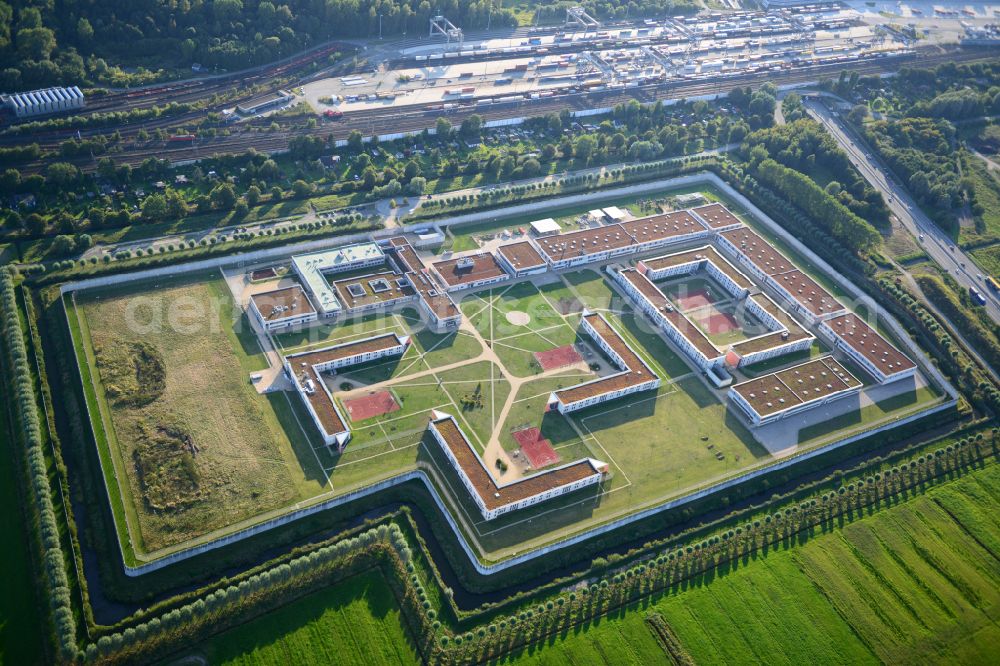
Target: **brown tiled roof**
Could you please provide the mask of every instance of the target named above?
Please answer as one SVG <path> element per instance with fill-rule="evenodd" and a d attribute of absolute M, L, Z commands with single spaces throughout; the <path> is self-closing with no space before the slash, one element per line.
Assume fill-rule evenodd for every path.
<path fill-rule="evenodd" d="M 747 401 L 760 416 L 765 417 L 799 405 L 820 399 L 861 386 L 861 382 L 852 375 L 831 356 L 827 356 L 735 385 L 732 389 Z"/>
<path fill-rule="evenodd" d="M 506 272 L 492 253 L 487 252 L 481 254 L 444 260 L 433 263 L 433 267 L 449 286 L 454 286 L 505 276 Z M 465 268 L 459 268 L 459 263 L 472 261 L 472 266 Z"/>
<path fill-rule="evenodd" d="M 315 309 L 311 302 L 306 296 L 300 284 L 289 287 L 255 294 L 251 298 L 255 306 L 266 321 L 272 321 L 314 313 Z"/>
<path fill-rule="evenodd" d="M 498 486 L 484 467 L 481 459 L 450 416 L 431 421 L 452 453 L 486 507 L 491 510 L 517 502 L 556 488 L 574 483 L 598 473 L 589 460 L 584 460 L 545 472 L 541 472 L 502 486 Z"/>
<path fill-rule="evenodd" d="M 657 377 L 653 371 L 631 350 L 625 342 L 607 323 L 599 314 L 591 313 L 584 317 L 603 340 L 618 354 L 624 364 L 621 372 L 557 391 L 556 395 L 563 404 L 570 404 L 589 398 L 643 383 Z"/>
<path fill-rule="evenodd" d="M 721 236 L 727 239 L 738 249 L 742 252 L 763 272 L 768 275 L 775 275 L 795 269 L 795 266 L 768 242 L 747 227 L 742 227 L 737 229 L 721 232 Z"/>
<path fill-rule="evenodd" d="M 915 367 L 915 363 L 891 344 L 853 312 L 843 315 L 831 318 L 826 323 L 838 337 L 851 347 L 863 355 L 886 375 L 891 375 Z"/>
<path fill-rule="evenodd" d="M 523 270 L 537 267 L 546 264 L 545 260 L 529 241 L 521 241 L 513 243 L 503 245 L 498 248 L 498 252 L 504 256 L 516 270 Z"/>
<path fill-rule="evenodd" d="M 827 315 L 844 309 L 843 305 L 837 301 L 835 297 L 818 284 L 811 278 L 798 269 L 794 269 L 771 277 L 777 282 L 800 304 L 815 316 Z"/>
<path fill-rule="evenodd" d="M 398 261 L 401 268 L 422 300 L 431 312 L 439 319 L 446 319 L 460 315 L 460 310 L 447 293 L 441 290 L 427 270 L 416 252 L 403 235 L 389 239 L 390 245 L 394 256 Z"/>
<path fill-rule="evenodd" d="M 741 220 L 720 203 L 713 203 L 694 208 L 693 211 L 695 213 L 708 224 L 710 228 L 716 229 L 736 224 L 741 224 Z"/>
<path fill-rule="evenodd" d="M 539 238 L 535 241 L 543 253 L 553 261 L 603 252 L 633 245 L 704 231 L 705 227 L 686 211 L 678 211 L 600 227 Z"/>
<path fill-rule="evenodd" d="M 711 245 L 698 248 L 674 254 L 641 260 L 643 264 L 652 270 L 658 270 L 691 262 L 704 260 L 710 262 L 724 274 L 728 276 L 741 287 L 747 289 L 753 288 L 753 283 L 741 272 L 727 260 Z"/>
<path fill-rule="evenodd" d="M 312 351 L 289 355 L 286 358 L 294 374 L 313 380 L 316 389 L 310 394 L 304 394 L 308 400 L 327 434 L 332 435 L 348 431 L 333 401 L 325 389 L 320 373 L 315 370 L 315 366 L 327 363 L 335 360 L 369 352 L 387 349 L 399 345 L 401 341 L 395 333 L 383 335 Z"/>

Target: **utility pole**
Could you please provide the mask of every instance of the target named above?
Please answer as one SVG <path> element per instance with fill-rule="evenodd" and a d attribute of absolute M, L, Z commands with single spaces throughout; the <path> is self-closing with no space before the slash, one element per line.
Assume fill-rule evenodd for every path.
<path fill-rule="evenodd" d="M 380 14 L 378 15 L 379 21 L 379 38 L 381 41 L 382 37 L 382 15 Z"/>
<path fill-rule="evenodd" d="M 488 20 L 487 31 L 489 32 L 491 28 L 491 21 L 493 4 L 491 0 L 489 7 Z"/>

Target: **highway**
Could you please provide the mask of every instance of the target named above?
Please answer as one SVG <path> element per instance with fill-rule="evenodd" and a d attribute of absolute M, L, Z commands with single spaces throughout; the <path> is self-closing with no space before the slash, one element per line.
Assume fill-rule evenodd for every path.
<path fill-rule="evenodd" d="M 902 224 L 918 241 L 921 247 L 931 259 L 944 269 L 966 289 L 973 286 L 988 299 L 985 308 L 993 322 L 1000 323 L 1000 298 L 987 288 L 982 278 L 978 276 L 979 270 L 970 257 L 957 246 L 947 234 L 924 213 L 906 189 L 863 141 L 854 130 L 827 108 L 823 103 L 812 96 L 803 100 L 807 110 L 835 138 L 854 165 L 872 186 L 881 192 L 889 208 Z"/>

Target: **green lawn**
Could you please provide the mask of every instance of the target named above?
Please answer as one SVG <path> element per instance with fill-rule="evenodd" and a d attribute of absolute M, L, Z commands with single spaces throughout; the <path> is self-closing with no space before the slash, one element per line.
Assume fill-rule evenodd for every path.
<path fill-rule="evenodd" d="M 287 664 L 328 664 L 370 666 L 420 663 L 419 655 L 408 635 L 396 601 L 388 585 L 379 572 L 371 571 L 334 586 L 316 592 L 272 613 L 214 637 L 174 662 L 180 664 L 184 658 L 204 659 L 204 663 L 234 666 L 283 666 Z"/>

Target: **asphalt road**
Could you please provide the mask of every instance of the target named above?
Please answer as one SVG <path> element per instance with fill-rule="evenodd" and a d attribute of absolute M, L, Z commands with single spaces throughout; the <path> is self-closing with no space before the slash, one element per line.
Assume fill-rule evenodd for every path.
<path fill-rule="evenodd" d="M 857 134 L 823 104 L 815 99 L 805 99 L 804 103 L 809 113 L 827 129 L 845 151 L 854 165 L 872 186 L 882 193 L 889 208 L 902 224 L 917 240 L 929 257 L 944 269 L 966 289 L 973 286 L 987 298 L 986 310 L 993 321 L 1000 323 L 1000 298 L 988 289 L 982 277 L 977 277 L 981 272 L 969 256 L 960 249 L 945 232 L 938 227 L 920 208 L 908 192 Z"/>

